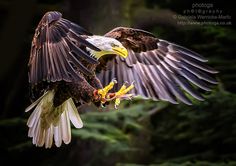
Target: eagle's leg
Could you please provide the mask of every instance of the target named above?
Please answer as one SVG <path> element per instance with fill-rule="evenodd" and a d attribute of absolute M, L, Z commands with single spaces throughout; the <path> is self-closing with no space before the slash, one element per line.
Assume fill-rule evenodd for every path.
<path fill-rule="evenodd" d="M 108 92 L 112 89 L 117 82 L 114 78 L 108 85 L 101 89 L 99 89 L 94 91 L 94 96 L 99 96 L 101 104 L 103 104 L 107 102 L 107 96 Z"/>
<path fill-rule="evenodd" d="M 131 94 L 127 94 L 128 92 L 134 88 L 134 83 L 131 83 L 131 85 L 127 87 L 126 84 L 127 83 L 124 83 L 118 92 L 109 94 L 108 97 L 109 98 L 111 99 L 109 100 L 115 100 L 115 109 L 116 107 L 116 110 L 119 105 L 121 101 L 121 99 L 131 99 L 133 95 Z"/>

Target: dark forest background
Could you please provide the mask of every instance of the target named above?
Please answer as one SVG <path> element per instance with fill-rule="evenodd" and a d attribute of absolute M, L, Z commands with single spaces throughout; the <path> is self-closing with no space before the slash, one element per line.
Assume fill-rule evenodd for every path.
<path fill-rule="evenodd" d="M 212 20 L 203 19 L 197 21 L 213 21 L 220 22 L 224 21 L 231 22 L 231 25 L 212 25 L 208 23 L 204 25 L 180 25 L 181 18 L 174 18 L 179 15 L 196 15 L 196 13 L 188 13 L 193 9 L 193 4 L 200 3 L 194 0 L 104 0 L 66 0 L 0 0 L 0 83 L 0 165 L 10 165 L 14 163 L 39 166 L 48 165 L 83 165 L 87 166 L 94 165 L 105 165 L 128 166 L 140 165 L 181 166 L 221 166 L 236 165 L 236 61 L 235 54 L 236 50 L 235 13 L 233 2 L 211 0 L 206 3 L 213 4 L 212 8 L 196 8 L 203 10 L 221 10 L 223 15 L 228 15 L 232 18 Z M 209 64 L 220 72 L 217 76 L 219 83 L 212 92 L 204 93 L 206 100 L 202 102 L 194 101 L 194 106 L 187 106 L 183 104 L 175 105 L 164 102 L 143 101 L 138 99 L 131 102 L 123 102 L 118 111 L 109 107 L 100 112 L 92 106 L 86 106 L 80 110 L 82 119 L 84 123 L 84 128 L 79 130 L 72 129 L 72 142 L 68 145 L 64 145 L 60 148 L 47 149 L 34 147 L 27 135 L 27 129 L 26 122 L 29 115 L 23 111 L 30 104 L 27 73 L 27 65 L 29 57 L 31 42 L 36 27 L 44 12 L 55 10 L 62 12 L 64 17 L 84 27 L 95 34 L 103 34 L 117 26 L 126 26 L 144 29 L 150 31 L 160 38 L 174 42 L 196 51 L 209 59 Z"/>

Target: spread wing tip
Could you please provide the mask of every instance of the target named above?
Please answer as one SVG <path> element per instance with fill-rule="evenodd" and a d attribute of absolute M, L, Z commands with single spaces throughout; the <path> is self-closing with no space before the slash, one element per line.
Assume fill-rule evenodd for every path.
<path fill-rule="evenodd" d="M 100 64 L 96 59 L 92 57 L 85 51 L 83 46 L 88 47 L 95 50 L 99 50 L 97 47 L 89 43 L 84 39 L 83 35 L 91 35 L 93 34 L 76 24 L 66 19 L 62 18 L 62 14 L 57 11 L 50 11 L 45 13 L 38 25 L 35 31 L 34 37 L 32 43 L 30 57 L 28 65 L 29 69 L 29 82 L 32 84 L 37 84 L 38 82 L 45 81 L 54 82 L 64 80 L 69 81 L 79 79 L 80 81 L 80 73 L 76 70 L 80 70 L 84 74 L 90 75 L 93 73 L 87 69 L 83 63 L 81 63 L 81 59 L 89 63 L 94 64 Z"/>
<path fill-rule="evenodd" d="M 111 67 L 111 71 L 107 70 L 102 73 L 105 78 L 100 81 L 112 79 L 112 77 L 116 77 L 120 85 L 125 81 L 131 82 L 136 81 L 136 85 L 137 87 L 134 92 L 134 95 L 139 96 L 141 95 L 144 99 L 161 100 L 168 101 L 174 104 L 181 102 L 189 105 L 193 104 L 190 96 L 202 102 L 204 99 L 198 89 L 202 89 L 206 91 L 211 91 L 211 84 L 217 84 L 218 82 L 211 74 L 218 74 L 218 71 L 210 67 L 205 63 L 209 61 L 206 58 L 199 54 L 182 46 L 172 43 L 168 41 L 156 38 L 154 35 L 146 31 L 123 27 L 118 27 L 105 34 L 105 36 L 113 37 L 121 42 L 129 50 L 129 55 L 125 60 L 118 57 L 113 59 L 115 67 Z"/>

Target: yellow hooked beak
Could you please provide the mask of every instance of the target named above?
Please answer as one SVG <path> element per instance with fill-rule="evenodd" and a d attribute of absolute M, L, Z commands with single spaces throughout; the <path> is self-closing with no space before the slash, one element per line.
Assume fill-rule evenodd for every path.
<path fill-rule="evenodd" d="M 122 56 L 120 57 L 126 58 L 128 56 L 128 52 L 126 48 L 122 47 L 112 47 L 112 49 L 116 54 Z"/>

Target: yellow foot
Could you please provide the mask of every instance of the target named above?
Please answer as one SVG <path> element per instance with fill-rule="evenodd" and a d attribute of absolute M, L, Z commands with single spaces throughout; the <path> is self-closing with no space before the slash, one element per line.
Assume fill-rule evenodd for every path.
<path fill-rule="evenodd" d="M 101 101 L 101 105 L 102 104 L 106 103 L 107 94 L 114 86 L 117 82 L 114 78 L 107 86 L 102 89 L 95 90 L 94 95 L 95 96 L 95 100 L 99 100 Z"/>
<path fill-rule="evenodd" d="M 130 86 L 127 87 L 126 84 L 128 83 L 124 83 L 118 92 L 116 92 L 114 96 L 115 100 L 115 109 L 116 107 L 116 110 L 119 105 L 122 99 L 131 99 L 133 95 L 131 94 L 127 94 L 128 92 L 134 88 L 134 82 L 132 82 Z"/>

